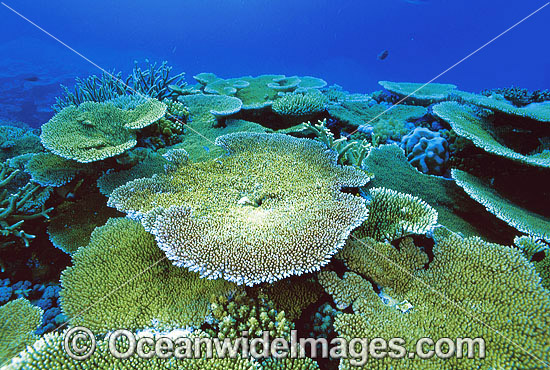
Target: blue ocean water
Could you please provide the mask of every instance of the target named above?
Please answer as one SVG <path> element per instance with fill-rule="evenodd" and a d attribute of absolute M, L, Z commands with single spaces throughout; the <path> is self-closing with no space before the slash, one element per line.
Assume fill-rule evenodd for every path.
<path fill-rule="evenodd" d="M 428 82 L 544 5 L 546 1 L 451 1 L 447 0 L 313 1 L 280 0 L 276 1 L 213 0 L 193 1 L 97 1 L 93 2 L 29 0 L 6 0 L 0 7 L 0 86 L 2 94 L 0 118 L 21 120 L 37 127 L 53 115 L 48 108 L 61 91 L 59 84 L 71 85 L 76 77 L 102 73 L 90 61 L 107 70 L 131 71 L 134 60 L 168 61 L 178 71 L 185 71 L 189 79 L 196 73 L 211 71 L 222 77 L 233 77 L 269 73 L 318 76 L 349 91 L 362 93 L 378 90 L 378 80 Z M 550 12 L 549 6 L 518 25 L 434 81 L 452 83 L 464 90 L 477 92 L 482 89 L 515 86 L 531 89 L 544 89 L 550 85 L 550 49 L 544 46 L 548 31 Z M 60 43 L 61 41 L 83 55 L 78 55 Z M 387 57 L 381 61 L 377 56 L 387 50 Z"/>

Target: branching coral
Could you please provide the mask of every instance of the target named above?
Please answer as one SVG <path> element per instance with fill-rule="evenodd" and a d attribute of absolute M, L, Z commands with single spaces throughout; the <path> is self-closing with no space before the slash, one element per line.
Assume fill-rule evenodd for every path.
<path fill-rule="evenodd" d="M 42 310 L 38 307 L 34 306 L 27 300 L 23 298 L 13 300 L 0 307 L 0 366 L 4 365 L 6 361 L 17 355 L 20 351 L 24 350 L 27 345 L 31 345 L 37 338 L 35 334 L 36 329 L 40 326 L 42 319 Z"/>
<path fill-rule="evenodd" d="M 550 325 L 550 293 L 540 285 L 540 279 L 534 268 L 517 249 L 485 242 L 477 237 L 463 238 L 456 234 L 438 231 L 436 235 L 436 244 L 433 250 L 434 257 L 426 269 L 422 268 L 428 259 L 424 251 L 410 243 L 398 249 L 388 244 L 377 243 L 370 239 L 352 239 L 341 255 L 350 268 L 373 281 L 382 290 L 380 296 L 372 290 L 357 289 L 353 305 L 354 314 L 344 313 L 336 316 L 335 327 L 339 335 L 345 338 L 403 338 L 407 349 L 414 351 L 415 342 L 422 337 L 430 337 L 436 341 L 441 338 L 483 338 L 487 349 L 485 359 L 473 358 L 422 359 L 418 358 L 393 359 L 389 357 L 378 359 L 369 357 L 362 369 L 456 369 L 503 368 L 526 369 L 541 368 L 549 359 L 550 339 L 548 332 Z M 340 369 L 351 369 L 350 360 L 343 359 Z"/>
<path fill-rule="evenodd" d="M 75 160 L 82 163 L 97 161 L 120 154 L 133 147 L 137 144 L 135 131 L 148 126 L 163 116 L 166 111 L 166 105 L 155 99 L 148 99 L 138 105 L 133 109 L 124 110 L 116 106 L 122 104 L 120 99 L 109 102 L 100 103 L 92 102 L 86 102 L 77 107 L 71 106 L 65 108 L 42 126 L 41 140 L 43 145 L 54 153 L 62 157 Z"/>
<path fill-rule="evenodd" d="M 366 209 L 362 198 L 339 191 L 344 187 L 360 187 L 371 179 L 363 172 L 348 166 L 341 167 L 336 164 L 337 154 L 316 141 L 277 134 L 236 133 L 219 137 L 215 142 L 229 151 L 230 155 L 214 161 L 183 164 L 167 175 L 160 174 L 147 179 L 137 179 L 115 190 L 111 195 L 108 204 L 140 220 L 155 237 L 160 247 L 175 264 L 187 267 L 209 278 L 221 277 L 242 284 L 251 285 L 266 281 L 270 282 L 292 275 L 298 275 L 319 269 L 339 249 L 350 232 L 366 218 Z"/>
<path fill-rule="evenodd" d="M 109 220 L 106 225 L 98 228 L 92 233 L 89 245 L 79 248 L 73 255 L 73 266 L 67 268 L 61 275 L 62 289 L 60 295 L 61 308 L 72 325 L 83 325 L 97 333 L 104 333 L 117 328 L 140 329 L 151 326 L 162 328 L 200 326 L 205 320 L 207 314 L 211 295 L 225 295 L 235 291 L 237 286 L 223 280 L 212 280 L 200 279 L 198 275 L 172 265 L 157 246 L 152 235 L 146 232 L 139 223 L 125 218 Z"/>
<path fill-rule="evenodd" d="M 131 74 L 125 80 L 121 72 L 117 73 L 113 72 L 109 73 L 105 72 L 100 77 L 93 75 L 84 80 L 77 78 L 73 94 L 67 87 L 62 85 L 65 96 L 56 99 L 56 103 L 52 107 L 55 112 L 59 112 L 64 108 L 73 105 L 77 106 L 87 101 L 98 102 L 102 102 L 116 98 L 123 95 L 131 94 L 145 95 L 145 96 L 162 100 L 173 95 L 173 90 L 168 87 L 172 85 L 185 88 L 186 84 L 184 81 L 185 74 L 181 73 L 174 76 L 170 76 L 172 68 L 165 60 L 157 68 L 157 63 L 151 63 L 146 59 L 147 67 L 143 70 L 136 61 Z"/>
<path fill-rule="evenodd" d="M 0 234 L 5 240 L 0 244 L 0 248 L 12 243 L 10 242 L 9 237 L 13 237 L 22 241 L 28 247 L 34 236 L 27 233 L 22 229 L 24 221 L 40 217 L 49 218 L 48 214 L 53 208 L 46 209 L 44 205 L 37 197 L 41 195 L 40 186 L 29 182 L 14 193 L 8 192 L 8 186 L 20 171 L 11 169 L 5 164 L 0 163 Z"/>

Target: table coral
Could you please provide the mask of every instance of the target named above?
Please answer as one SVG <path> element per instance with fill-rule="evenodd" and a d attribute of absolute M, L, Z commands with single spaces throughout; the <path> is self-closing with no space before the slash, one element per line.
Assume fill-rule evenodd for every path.
<path fill-rule="evenodd" d="M 425 106 L 438 102 L 449 99 L 450 95 L 455 91 L 456 86 L 452 84 L 447 84 L 431 83 L 427 84 L 402 82 L 379 81 L 379 84 L 385 89 L 395 94 L 402 99 L 406 98 L 406 101 Z"/>
<path fill-rule="evenodd" d="M 210 278 L 222 277 L 240 284 L 251 285 L 266 281 L 271 282 L 292 275 L 297 275 L 320 269 L 341 246 L 348 234 L 366 218 L 367 212 L 362 198 L 340 191 L 344 187 L 360 187 L 371 179 L 363 172 L 348 166 L 336 165 L 337 154 L 327 149 L 322 143 L 308 139 L 299 139 L 279 134 L 236 133 L 219 137 L 215 142 L 229 151 L 230 155 L 213 161 L 187 164 L 179 167 L 173 172 L 133 181 L 115 190 L 111 195 L 108 204 L 140 220 L 153 235 L 170 260 L 179 266 L 185 266 Z"/>
<path fill-rule="evenodd" d="M 317 115 L 325 111 L 325 101 L 324 96 L 320 93 L 307 93 L 305 94 L 288 94 L 275 100 L 272 105 L 272 110 L 279 115 L 284 117 L 301 118 Z"/>
<path fill-rule="evenodd" d="M 472 358 L 422 359 L 418 358 L 392 359 L 388 357 L 382 359 L 368 358 L 362 369 L 385 369 L 389 367 L 396 369 L 458 369 L 501 368 L 526 369 L 540 368 L 549 361 L 550 337 L 548 330 L 550 326 L 550 293 L 540 285 L 540 278 L 533 267 L 517 249 L 485 242 L 477 237 L 465 238 L 442 229 L 435 233 L 436 244 L 433 248 L 434 259 L 424 268 L 428 258 L 423 250 L 411 244 L 405 248 L 396 248 L 388 244 L 382 245 L 367 239 L 351 239 L 352 250 L 343 251 L 344 260 L 354 270 L 373 281 L 391 301 L 384 300 L 372 289 L 368 292 L 358 288 L 353 305 L 353 313 L 344 313 L 336 317 L 335 327 L 339 335 L 345 338 L 404 338 L 408 349 L 413 350 L 418 338 L 428 337 L 436 341 L 440 338 L 484 338 L 486 345 L 486 359 Z M 350 361 L 343 359 L 340 369 L 350 369 Z"/>
<path fill-rule="evenodd" d="M 451 174 L 458 185 L 463 188 L 466 193 L 485 207 L 488 211 L 518 230 L 532 235 L 538 237 L 550 240 L 550 218 L 531 211 L 522 207 L 503 197 L 495 190 L 478 178 L 463 171 L 452 169 Z"/>
<path fill-rule="evenodd" d="M 61 308 L 72 325 L 83 325 L 96 333 L 105 333 L 116 328 L 141 329 L 151 326 L 162 328 L 200 326 L 207 316 L 211 295 L 225 295 L 236 291 L 236 286 L 224 280 L 212 280 L 200 279 L 198 274 L 181 269 L 171 264 L 157 246 L 152 235 L 146 232 L 140 223 L 124 218 L 111 219 L 103 226 L 95 229 L 87 246 L 80 247 L 72 256 L 74 265 L 64 270 L 61 277 L 62 289 L 60 295 Z"/>
<path fill-rule="evenodd" d="M 118 101 L 100 103 L 92 102 L 85 102 L 78 106 L 68 106 L 58 113 L 42 126 L 41 140 L 43 145 L 54 153 L 62 157 L 84 163 L 97 161 L 118 155 L 131 148 L 137 144 L 135 131 L 145 127 L 163 117 L 166 111 L 166 105 L 155 99 L 146 99 L 134 108 L 126 110 L 117 107 Z"/>
<path fill-rule="evenodd" d="M 36 329 L 40 326 L 42 318 L 42 311 L 39 307 L 33 306 L 27 299 L 20 298 L 15 300 L 11 301 L 0 307 L 0 368 L 7 361 L 24 349 L 27 345 L 31 345 L 37 338 L 35 334 Z"/>
<path fill-rule="evenodd" d="M 481 148 L 490 153 L 504 157 L 524 164 L 548 168 L 550 167 L 550 148 L 539 152 L 523 154 L 516 151 L 501 143 L 495 130 L 494 124 L 488 119 L 479 114 L 479 111 L 469 106 L 460 104 L 456 102 L 443 102 L 433 107 L 433 112 L 442 119 L 450 124 L 454 131 L 459 135 L 471 140 L 477 147 Z M 550 130 L 547 130 L 547 135 L 550 135 Z"/>

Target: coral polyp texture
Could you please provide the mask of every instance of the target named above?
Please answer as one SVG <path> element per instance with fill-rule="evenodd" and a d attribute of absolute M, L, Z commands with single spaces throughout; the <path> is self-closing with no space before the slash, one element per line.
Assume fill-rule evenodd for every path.
<path fill-rule="evenodd" d="M 319 93 L 309 93 L 305 94 L 288 94 L 274 101 L 272 105 L 272 110 L 279 115 L 285 117 L 285 116 L 296 117 L 303 117 L 312 116 L 321 113 L 325 110 L 325 105 L 324 96 Z"/>
<path fill-rule="evenodd" d="M 200 326 L 205 320 L 207 315 L 211 296 L 228 295 L 236 291 L 236 286 L 224 280 L 212 280 L 200 279 L 198 274 L 177 267 L 171 264 L 157 246 L 152 235 L 146 232 L 140 223 L 126 218 L 109 219 L 105 225 L 95 229 L 87 246 L 80 247 L 72 256 L 74 265 L 64 270 L 61 277 L 62 289 L 60 295 L 60 301 L 63 312 L 71 321 L 71 325 L 82 325 L 97 333 L 104 333 L 119 328 L 135 330 L 153 326 L 163 328 Z"/>
<path fill-rule="evenodd" d="M 342 246 L 350 232 L 364 221 L 368 213 L 363 198 L 340 191 L 345 187 L 353 188 L 362 186 L 370 180 L 367 174 L 352 167 L 337 165 L 337 153 L 329 150 L 321 143 L 310 139 L 300 139 L 280 134 L 235 133 L 219 137 L 215 142 L 228 151 L 229 155 L 213 161 L 180 165 L 168 174 L 159 174 L 150 178 L 134 180 L 111 193 L 108 204 L 136 219 L 140 219 L 148 231 L 154 235 L 159 246 L 176 265 L 186 267 L 208 278 L 222 278 L 241 284 L 253 285 L 262 282 L 272 282 L 289 276 L 317 270 L 328 262 L 332 255 Z"/>
<path fill-rule="evenodd" d="M 484 338 L 486 358 L 439 358 L 423 359 L 417 358 L 393 359 L 389 357 L 368 359 L 361 369 L 511 369 L 543 369 L 550 359 L 550 342 L 549 327 L 550 293 L 541 286 L 538 274 L 520 251 L 514 248 L 485 242 L 477 237 L 465 238 L 443 230 L 436 230 L 433 257 L 430 263 L 423 245 L 415 246 L 410 240 L 398 248 L 389 244 L 377 243 L 369 239 L 351 241 L 340 254 L 351 269 L 376 284 L 381 291 L 378 295 L 368 283 L 368 289 L 345 276 L 340 285 L 348 289 L 330 289 L 339 278 L 333 274 L 327 286 L 337 300 L 342 299 L 352 302 L 353 313 L 342 313 L 336 317 L 334 326 L 341 338 L 404 338 L 406 348 L 414 351 L 415 344 L 419 338 Z M 339 369 L 351 369 L 350 359 L 342 359 Z"/>
<path fill-rule="evenodd" d="M 438 133 L 422 127 L 417 127 L 410 133 L 402 137 L 402 146 L 410 163 L 422 172 L 438 175 L 444 174 L 449 156 L 449 146 L 447 140 Z"/>
<path fill-rule="evenodd" d="M 353 233 L 357 237 L 362 237 L 366 236 L 380 240 L 393 240 L 409 234 L 424 234 L 434 227 L 437 222 L 437 213 L 432 207 L 422 200 L 412 195 L 401 193 L 391 189 L 381 188 L 370 188 L 371 199 L 368 205 L 369 211 L 369 218 Z"/>
<path fill-rule="evenodd" d="M 93 102 L 85 102 L 78 106 L 67 106 L 42 126 L 41 141 L 45 147 L 61 157 L 83 163 L 98 161 L 121 154 L 125 151 L 134 147 L 137 143 L 135 131 L 143 128 L 163 117 L 166 111 L 166 105 L 155 99 L 138 99 L 139 104 L 132 104 L 133 108 L 125 109 L 118 108 L 123 105 L 119 98 L 114 100 L 101 103 Z"/>
<path fill-rule="evenodd" d="M 11 301 L 0 307 L 0 366 L 5 365 L 3 364 L 28 346 L 33 344 L 38 337 L 35 332 L 41 324 L 43 311 L 38 307 L 33 305 L 27 300 L 23 298 L 21 298 Z"/>

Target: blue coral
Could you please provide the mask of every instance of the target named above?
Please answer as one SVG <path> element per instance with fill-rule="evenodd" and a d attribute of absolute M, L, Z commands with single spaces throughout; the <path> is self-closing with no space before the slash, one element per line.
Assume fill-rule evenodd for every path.
<path fill-rule="evenodd" d="M 446 169 L 446 165 L 449 158 L 449 146 L 447 140 L 440 135 L 439 132 L 434 132 L 426 128 L 420 127 L 416 127 L 413 131 L 402 138 L 401 146 L 404 150 L 409 162 L 419 170 L 424 173 L 430 174 L 441 175 L 445 173 Z"/>

